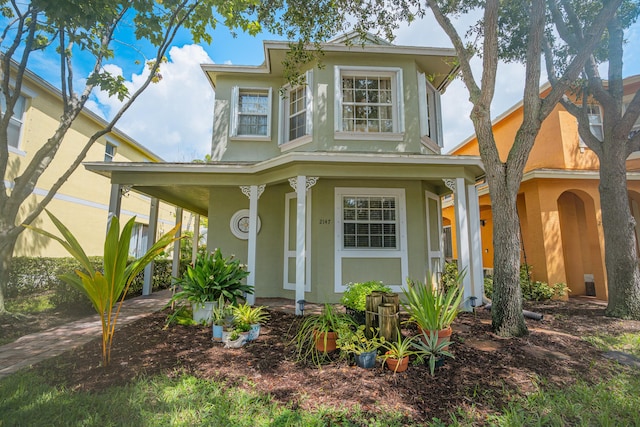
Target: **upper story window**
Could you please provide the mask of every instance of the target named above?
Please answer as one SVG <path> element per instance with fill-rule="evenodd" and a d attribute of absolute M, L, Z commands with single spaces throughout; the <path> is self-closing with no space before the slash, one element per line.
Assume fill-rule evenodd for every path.
<path fill-rule="evenodd" d="M 590 129 L 592 134 L 600 141 L 602 141 L 604 137 L 602 116 L 601 113 L 600 106 L 592 104 L 588 104 L 587 107 L 587 114 L 589 122 Z"/>
<path fill-rule="evenodd" d="M 105 147 L 104 163 L 105 162 L 111 162 L 114 160 L 116 153 L 117 149 L 116 145 L 110 142 L 106 142 Z"/>
<path fill-rule="evenodd" d="M 232 114 L 231 135 L 239 137 L 256 137 L 261 139 L 270 137 L 271 109 L 271 88 L 244 88 L 234 87 L 232 97 Z"/>
<path fill-rule="evenodd" d="M 335 66 L 335 96 L 336 100 L 335 111 L 335 129 L 337 133 L 365 133 L 378 136 L 404 132 L 402 89 L 402 70 L 398 68 L 378 67 L 357 67 Z"/>
<path fill-rule="evenodd" d="M 440 94 L 430 83 L 423 72 L 418 72 L 418 97 L 419 107 L 420 133 L 424 143 L 429 140 L 438 146 L 443 148 L 442 127 L 440 117 Z"/>
<path fill-rule="evenodd" d="M 20 142 L 22 130 L 24 122 L 24 115 L 26 104 L 26 98 L 20 94 L 15 104 L 13 114 L 10 120 L 8 130 L 8 146 L 16 149 L 20 149 Z M 6 102 L 4 94 L 0 94 L 0 101 L 2 112 L 6 111 Z"/>
<path fill-rule="evenodd" d="M 310 136 L 312 132 L 312 121 L 313 91 L 312 72 L 308 71 L 305 76 L 306 84 L 292 88 L 288 86 L 283 89 L 283 95 L 280 101 L 280 115 L 279 144 L 282 145 L 297 141 L 304 143 L 311 140 Z"/>

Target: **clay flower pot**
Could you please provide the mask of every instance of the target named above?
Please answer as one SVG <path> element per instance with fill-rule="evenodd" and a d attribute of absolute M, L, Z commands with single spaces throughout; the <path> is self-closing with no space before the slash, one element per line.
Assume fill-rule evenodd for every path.
<path fill-rule="evenodd" d="M 398 359 L 390 357 L 386 359 L 386 364 L 388 369 L 395 372 L 395 373 L 402 372 L 406 371 L 408 367 L 409 357 L 410 356 L 406 356 L 401 359 Z M 385 353 L 389 354 L 390 352 Z"/>
<path fill-rule="evenodd" d="M 446 340 L 446 341 L 450 341 L 450 338 L 452 334 L 452 329 L 453 328 L 449 327 L 448 328 L 438 331 L 438 336 L 437 345 L 439 345 Z M 421 340 L 426 343 L 426 342 L 423 336 L 422 337 L 423 332 L 427 334 L 426 335 L 430 337 L 432 332 L 433 331 L 425 330 L 421 329 L 423 328 L 418 327 L 419 330 L 421 335 Z M 448 345 L 442 348 L 443 352 L 448 350 Z"/>
<path fill-rule="evenodd" d="M 336 343 L 337 332 L 320 332 L 314 331 L 316 349 L 321 352 L 331 352 L 337 349 Z M 324 339 L 326 334 L 326 340 Z"/>

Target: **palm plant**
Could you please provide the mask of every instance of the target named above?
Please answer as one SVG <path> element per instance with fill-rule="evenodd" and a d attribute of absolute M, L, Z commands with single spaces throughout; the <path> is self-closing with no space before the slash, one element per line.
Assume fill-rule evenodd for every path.
<path fill-rule="evenodd" d="M 412 347 L 416 349 L 416 353 L 418 357 L 418 360 L 422 360 L 426 357 L 428 357 L 429 368 L 431 376 L 434 376 L 436 362 L 446 357 L 455 358 L 447 349 L 451 343 L 447 341 L 443 341 L 439 342 L 437 331 L 431 334 L 428 334 L 423 330 L 421 340 L 417 340 L 412 343 Z"/>
<path fill-rule="evenodd" d="M 131 218 L 124 226 L 119 236 L 119 222 L 117 217 L 113 217 L 104 243 L 103 268 L 104 273 L 96 270 L 77 240 L 69 230 L 51 213 L 47 209 L 46 213 L 64 238 L 59 237 L 41 229 L 26 225 L 25 227 L 59 242 L 80 264 L 83 270 L 77 270 L 73 273 L 61 274 L 60 279 L 84 293 L 90 300 L 94 308 L 100 316 L 102 328 L 102 346 L 103 366 L 107 366 L 110 361 L 111 348 L 117 321 L 121 308 L 129 288 L 136 275 L 171 243 L 177 239 L 175 235 L 179 224 L 158 239 L 156 243 L 141 257 L 129 263 L 128 258 L 130 240 L 133 227 L 135 223 L 135 217 Z M 114 314 L 114 307 L 118 299 L 120 299 Z"/>
<path fill-rule="evenodd" d="M 395 374 L 400 366 L 400 362 L 406 357 L 418 354 L 416 351 L 412 350 L 415 337 L 404 338 L 399 330 L 397 333 L 397 341 L 388 341 L 384 343 L 384 348 L 388 349 L 382 357 L 384 363 L 391 359 L 395 360 L 399 363 L 396 363 L 393 369 Z"/>
<path fill-rule="evenodd" d="M 246 303 L 241 305 L 235 306 L 232 309 L 234 314 L 237 319 L 247 324 L 252 325 L 257 324 L 261 324 L 267 321 L 270 317 L 269 313 L 266 311 L 265 307 L 260 306 L 252 307 Z"/>

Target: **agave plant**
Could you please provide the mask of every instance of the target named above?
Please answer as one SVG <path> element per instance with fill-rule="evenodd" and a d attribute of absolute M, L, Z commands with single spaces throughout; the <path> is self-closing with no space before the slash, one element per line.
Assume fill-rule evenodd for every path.
<path fill-rule="evenodd" d="M 26 225 L 26 227 L 38 233 L 58 241 L 80 264 L 83 270 L 77 270 L 73 273 L 61 274 L 60 279 L 84 293 L 90 300 L 94 308 L 100 316 L 102 328 L 102 346 L 103 366 L 107 366 L 110 361 L 111 348 L 119 313 L 129 288 L 136 275 L 171 243 L 178 239 L 174 236 L 180 225 L 179 224 L 158 239 L 156 243 L 141 257 L 129 263 L 128 258 L 129 246 L 133 227 L 135 223 L 135 217 L 131 218 L 125 225 L 119 236 L 120 228 L 118 218 L 113 216 L 104 244 L 103 267 L 104 273 L 94 269 L 93 265 L 75 237 L 53 214 L 46 210 L 47 214 L 63 237 L 59 237 L 41 229 Z M 114 307 L 119 299 L 117 307 L 114 314 Z"/>

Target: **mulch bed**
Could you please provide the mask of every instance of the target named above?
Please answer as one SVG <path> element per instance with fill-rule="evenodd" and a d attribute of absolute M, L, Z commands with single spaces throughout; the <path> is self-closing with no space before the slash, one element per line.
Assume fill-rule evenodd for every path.
<path fill-rule="evenodd" d="M 159 375 L 174 376 L 186 373 L 202 378 L 218 380 L 268 394 L 274 399 L 294 408 L 312 409 L 321 406 L 350 407 L 356 405 L 373 414 L 381 410 L 395 410 L 418 422 L 437 417 L 446 421 L 449 413 L 460 407 L 474 407 L 479 420 L 502 407 L 509 396 L 527 394 L 536 390 L 541 379 L 561 387 L 572 383 L 578 378 L 588 381 L 598 381 L 618 365 L 603 358 L 601 352 L 580 338 L 584 333 L 639 331 L 640 322 L 624 321 L 604 317 L 604 307 L 588 302 L 573 301 L 529 305 L 527 309 L 544 313 L 543 321 L 526 320 L 531 334 L 523 338 L 503 339 L 491 333 L 490 313 L 481 309 L 476 314 L 462 313 L 454 324 L 453 345 L 450 349 L 456 359 L 450 359 L 431 377 L 427 365 L 411 365 L 405 373 L 395 374 L 382 368 L 379 362 L 372 371 L 358 368 L 345 361 L 337 362 L 319 369 L 295 363 L 295 349 L 289 343 L 300 319 L 290 314 L 271 312 L 271 320 L 263 327 L 259 339 L 239 349 L 225 349 L 221 344 L 212 342 L 210 328 L 179 326 L 164 327 L 168 312 L 159 312 L 125 327 L 116 333 L 111 363 L 107 368 L 101 367 L 100 341 L 96 340 L 66 355 L 45 362 L 35 369 L 47 370 L 44 376 L 55 383 L 62 383 L 71 389 L 96 392 L 115 385 L 124 385 L 141 375 Z M 411 329 L 404 329 L 403 334 L 416 333 Z"/>

